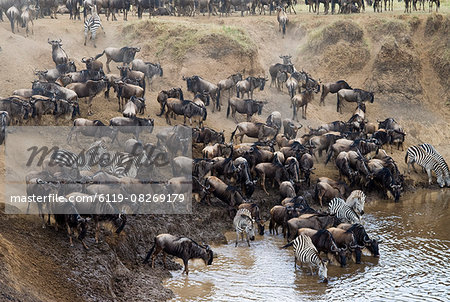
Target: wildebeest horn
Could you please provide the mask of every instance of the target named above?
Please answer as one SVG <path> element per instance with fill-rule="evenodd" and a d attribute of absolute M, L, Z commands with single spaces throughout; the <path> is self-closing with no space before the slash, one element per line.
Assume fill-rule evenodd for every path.
<path fill-rule="evenodd" d="M 50 40 L 49 39 L 48 37 L 48 43 L 51 44 Z"/>
<path fill-rule="evenodd" d="M 61 43 L 62 41 L 62 39 L 59 39 L 58 43 Z"/>

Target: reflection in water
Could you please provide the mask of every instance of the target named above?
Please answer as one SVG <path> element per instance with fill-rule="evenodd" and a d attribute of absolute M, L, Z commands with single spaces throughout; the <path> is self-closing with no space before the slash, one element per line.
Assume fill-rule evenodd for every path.
<path fill-rule="evenodd" d="M 310 276 L 309 269 L 298 269 L 294 272 L 294 258 L 292 249 L 285 250 L 279 248 L 285 243 L 282 236 L 272 236 L 267 233 L 263 236 L 258 236 L 249 249 L 244 243 L 234 248 L 235 233 L 226 234 L 230 244 L 212 247 L 218 255 L 211 266 L 205 267 L 202 261 L 194 263 L 188 277 L 181 274 L 181 270 L 172 272 L 173 277 L 165 281 L 165 286 L 172 290 L 176 297 L 173 301 L 276 301 L 310 300 L 319 301 L 333 300 L 402 301 L 450 301 L 450 278 L 448 274 L 450 267 L 450 236 L 448 224 L 450 213 L 449 207 L 450 189 L 435 192 L 417 192 L 403 197 L 400 204 L 382 200 L 367 204 L 363 223 L 370 236 L 380 235 L 384 241 L 380 246 L 381 258 L 363 257 L 361 266 L 351 263 L 345 268 L 330 266 L 328 272 L 329 284 L 319 283 L 317 275 Z"/>

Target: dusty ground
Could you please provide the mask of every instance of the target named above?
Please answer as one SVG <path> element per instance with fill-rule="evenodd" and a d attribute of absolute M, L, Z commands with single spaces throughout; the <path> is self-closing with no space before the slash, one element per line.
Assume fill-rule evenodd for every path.
<path fill-rule="evenodd" d="M 393 13 L 329 16 L 307 14 L 304 10 L 295 16 L 289 15 L 290 23 L 285 39 L 278 33 L 276 17 L 184 18 L 164 17 L 138 21 L 132 16 L 128 22 L 103 22 L 107 35 L 99 34 L 96 50 L 90 45 L 83 47 L 82 22 L 68 20 L 68 16 L 59 16 L 58 20 L 42 19 L 35 22 L 34 34 L 27 38 L 22 33 L 13 35 L 6 22 L 0 23 L 0 96 L 8 96 L 17 88 L 30 88 L 34 69 L 52 68 L 51 46 L 47 44 L 47 38 L 61 38 L 67 53 L 82 69 L 81 58 L 99 53 L 107 46 L 121 47 L 128 44 L 142 46 L 142 51 L 136 56 L 147 61 L 160 62 L 164 69 L 164 77 L 154 79 L 150 91 L 146 93 L 148 113 L 158 125 L 165 125 L 165 121 L 155 116 L 160 110 L 155 97 L 159 90 L 177 86 L 186 88 L 181 76 L 199 75 L 215 83 L 236 71 L 247 75 L 268 75 L 268 65 L 280 61 L 278 55 L 291 54 L 297 69 L 303 69 L 325 82 L 346 79 L 352 86 L 375 91 L 375 102 L 367 107 L 367 116 L 370 121 L 394 116 L 408 133 L 405 146 L 425 142 L 432 143 L 446 158 L 450 158 L 450 124 L 449 67 L 450 21 L 444 7 L 444 15 L 419 13 L 404 15 L 398 10 Z M 131 217 L 124 233 L 117 237 L 109 232 L 104 233 L 102 243 L 96 246 L 90 232 L 89 251 L 84 251 L 79 244 L 70 249 L 65 232 L 56 232 L 52 229 L 40 230 L 38 218 L 9 215 L 0 215 L 0 300 L 23 301 L 152 301 L 167 299 L 171 294 L 161 286 L 160 279 L 168 275 L 165 270 L 144 268 L 140 264 L 154 236 L 162 231 L 180 234 L 208 242 L 225 240 L 222 233 L 232 223 L 218 202 L 211 207 L 194 206 L 194 216 L 145 216 Z M 342 115 L 336 113 L 335 95 L 327 96 L 325 107 L 318 107 L 319 95 L 308 108 L 308 120 L 299 120 L 305 128 L 336 120 L 348 120 L 354 107 L 347 104 Z M 291 117 L 288 94 L 267 86 L 265 90 L 255 92 L 255 98 L 269 101 L 261 116 L 255 119 L 264 120 L 271 111 L 278 110 L 286 117 Z M 97 97 L 94 101 L 94 115 L 90 118 L 106 121 L 118 115 L 116 102 Z M 219 129 L 225 129 L 228 138 L 235 126 L 234 121 L 225 118 L 225 111 L 208 115 L 207 125 Z M 255 200 L 259 201 L 265 210 L 278 201 L 276 191 L 269 197 L 256 191 Z M 324 175 L 335 177 L 337 172 L 318 163 L 315 178 Z M 412 174 L 408 183 L 422 185 L 426 182 L 425 176 Z M 394 150 L 393 157 L 404 171 L 404 152 Z M 81 103 L 83 117 L 86 105 Z M 114 62 L 111 66 L 112 73 L 116 71 Z M 4 174 L 3 157 L 0 168 Z"/>

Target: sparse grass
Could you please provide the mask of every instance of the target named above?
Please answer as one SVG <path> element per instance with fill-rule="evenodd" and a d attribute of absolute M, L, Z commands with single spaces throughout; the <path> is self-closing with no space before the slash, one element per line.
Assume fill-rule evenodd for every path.
<path fill-rule="evenodd" d="M 156 49 L 155 55 L 159 57 L 163 55 L 169 55 L 178 61 L 183 60 L 187 52 L 194 49 L 197 45 L 205 43 L 209 41 L 218 41 L 231 44 L 237 51 L 248 53 L 256 49 L 256 46 L 246 33 L 242 29 L 232 26 L 227 26 L 211 24 L 196 24 L 191 22 L 166 20 L 148 20 L 141 21 L 128 25 L 123 28 L 123 33 L 127 41 L 140 42 L 150 49 Z"/>

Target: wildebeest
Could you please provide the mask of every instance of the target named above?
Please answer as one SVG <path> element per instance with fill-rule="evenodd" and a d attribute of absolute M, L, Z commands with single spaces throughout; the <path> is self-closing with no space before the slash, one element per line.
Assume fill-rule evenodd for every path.
<path fill-rule="evenodd" d="M 115 16 L 115 11 L 118 10 L 122 10 L 123 12 L 123 20 L 127 22 L 127 17 L 131 2 L 130 0 L 109 0 L 108 2 L 108 6 L 107 21 L 109 17 L 109 14 L 112 14 L 112 21 L 117 21 L 117 19 Z"/>
<path fill-rule="evenodd" d="M 277 76 L 277 86 L 278 90 L 283 90 L 283 87 L 286 82 L 288 78 L 288 76 L 287 72 L 283 71 L 278 71 Z"/>
<path fill-rule="evenodd" d="M 279 24 L 279 31 L 282 31 L 283 35 L 283 39 L 286 32 L 286 27 L 289 21 L 289 20 L 284 8 L 282 7 L 278 7 L 277 10 L 277 20 Z"/>
<path fill-rule="evenodd" d="M 97 56 L 93 57 L 87 57 L 89 58 L 83 57 L 81 61 L 81 62 L 85 64 L 87 70 L 91 70 L 98 71 L 103 70 L 103 63 L 100 61 L 99 61 Z"/>
<path fill-rule="evenodd" d="M 168 90 L 164 90 L 160 91 L 157 97 L 157 100 L 161 107 L 161 112 L 156 116 L 160 116 L 164 113 L 165 103 L 166 103 L 168 98 L 177 98 L 181 100 L 182 101 L 184 100 L 183 95 L 181 88 L 172 88 Z"/>
<path fill-rule="evenodd" d="M 92 99 L 106 88 L 106 84 L 104 80 L 94 81 L 90 80 L 85 83 L 73 83 L 68 85 L 67 88 L 76 92 L 78 98 L 88 98 L 88 110 L 87 114 L 92 115 L 93 113 L 91 107 L 92 109 Z"/>
<path fill-rule="evenodd" d="M 152 268 L 154 268 L 154 262 L 157 255 L 162 251 L 163 253 L 163 260 L 165 268 L 167 263 L 165 262 L 166 254 L 172 255 L 182 259 L 185 267 L 184 271 L 188 276 L 188 263 L 189 259 L 203 259 L 206 265 L 211 265 L 213 260 L 213 252 L 208 245 L 204 246 L 197 243 L 191 239 L 186 237 L 179 237 L 168 234 L 161 234 L 155 237 L 153 247 L 149 250 L 143 263 L 147 263 L 152 256 Z"/>
<path fill-rule="evenodd" d="M 132 97 L 143 98 L 144 96 L 144 89 L 141 87 L 137 85 L 129 84 L 122 81 L 118 81 L 115 83 L 117 86 L 117 94 L 119 110 L 117 111 L 123 111 L 124 101 L 129 99 Z"/>
<path fill-rule="evenodd" d="M 118 62 L 123 62 L 124 64 L 128 64 L 132 62 L 134 59 L 136 53 L 140 51 L 141 47 L 130 47 L 126 46 L 126 47 L 119 48 L 109 47 L 105 49 L 102 53 L 96 56 L 98 58 L 105 54 L 107 59 L 106 64 L 107 69 L 107 73 L 110 73 L 110 69 L 109 64 L 111 61 Z"/>
<path fill-rule="evenodd" d="M 346 249 L 342 249 L 338 248 L 334 239 L 331 233 L 327 230 L 316 230 L 308 228 L 302 228 L 298 230 L 298 235 L 305 235 L 311 238 L 312 242 L 317 249 L 319 253 L 323 252 L 327 254 L 332 253 L 336 256 L 338 261 L 343 268 L 346 264 Z"/>
<path fill-rule="evenodd" d="M 62 40 L 52 40 L 48 39 L 48 42 L 51 46 L 52 44 L 52 58 L 56 66 L 57 65 L 63 64 L 68 62 L 68 57 L 66 53 L 62 48 Z"/>
<path fill-rule="evenodd" d="M 217 84 L 218 90 L 217 94 L 217 98 L 220 102 L 220 97 L 221 91 L 225 91 L 228 90 L 229 94 L 228 99 L 230 99 L 231 95 L 233 92 L 236 86 L 237 82 L 241 81 L 242 80 L 242 76 L 239 72 L 230 76 L 226 79 L 222 80 Z"/>
<path fill-rule="evenodd" d="M 375 239 L 371 239 L 366 232 L 364 228 L 361 224 L 353 224 L 342 223 L 344 224 L 340 224 L 336 227 L 346 231 L 352 233 L 356 241 L 359 246 L 365 246 L 369 251 L 372 255 L 374 257 L 380 257 L 379 250 L 379 244 L 383 241 L 379 238 Z"/>
<path fill-rule="evenodd" d="M 12 124 L 23 124 L 23 119 L 27 120 L 31 111 L 31 107 L 29 103 L 18 98 L 13 96 L 5 99 L 0 99 L 0 111 L 7 111 L 10 118 Z"/>
<path fill-rule="evenodd" d="M 298 82 L 294 77 L 290 76 L 286 81 L 285 84 L 288 91 L 290 97 L 293 98 L 296 93 L 298 86 Z"/>
<path fill-rule="evenodd" d="M 294 120 L 298 121 L 297 112 L 300 107 L 302 108 L 302 118 L 306 119 L 306 112 L 308 104 L 309 103 L 314 99 L 313 89 L 308 89 L 296 95 L 291 99 L 291 101 L 293 109 L 293 115 L 292 120 Z"/>
<path fill-rule="evenodd" d="M 337 94 L 337 112 L 343 113 L 342 112 L 342 105 L 343 107 L 342 101 L 344 100 L 348 102 L 355 102 L 360 103 L 368 101 L 371 103 L 375 102 L 374 101 L 374 96 L 373 92 L 366 91 L 361 89 L 340 89 Z"/>
<path fill-rule="evenodd" d="M 336 93 L 341 89 L 352 89 L 347 82 L 343 80 L 339 80 L 339 81 L 331 83 L 322 84 L 322 92 L 319 105 L 324 105 L 325 97 L 329 94 L 327 93 L 332 93 L 332 94 Z"/>
<path fill-rule="evenodd" d="M 332 228 L 328 228 L 328 230 L 333 236 L 338 247 L 341 248 L 347 249 L 351 252 L 355 251 L 356 257 L 356 261 L 354 261 L 358 264 L 361 263 L 361 256 L 362 252 L 360 251 L 365 247 L 359 245 L 352 232 L 347 231 L 336 227 L 330 227 Z"/>
<path fill-rule="evenodd" d="M 243 136 L 246 135 L 253 138 L 258 138 L 258 141 L 262 141 L 264 139 L 274 139 L 278 133 L 278 129 L 270 127 L 262 123 L 242 122 L 237 125 L 235 130 L 232 132 L 230 141 L 232 142 L 235 135 L 236 134 L 236 138 L 240 137 L 240 141 L 242 144 Z M 239 130 L 237 134 L 235 133 Z"/>
<path fill-rule="evenodd" d="M 224 153 L 228 150 L 232 150 L 232 146 L 231 146 L 227 144 L 217 143 L 216 144 L 207 146 L 202 150 L 202 154 L 204 158 L 213 159 L 211 158 L 222 156 L 227 156 L 229 155 Z"/>
<path fill-rule="evenodd" d="M 269 127 L 274 127 L 280 130 L 282 125 L 281 114 L 279 111 L 275 111 L 271 113 L 266 120 L 266 125 L 271 126 Z"/>
<path fill-rule="evenodd" d="M 175 98 L 168 98 L 164 104 L 162 110 L 164 113 L 166 106 L 167 108 L 165 115 L 166 121 L 169 124 L 171 124 L 170 118 L 170 114 L 180 115 L 184 115 L 184 124 L 186 124 L 186 117 L 190 119 L 190 122 L 192 126 L 191 118 L 195 116 L 201 116 L 200 128 L 202 126 L 202 122 L 206 119 L 207 115 L 207 109 L 196 104 L 189 100 L 182 100 Z"/>
<path fill-rule="evenodd" d="M 145 81 L 145 75 L 144 73 L 139 71 L 133 70 L 128 66 L 117 66 L 118 70 L 119 69 L 122 80 L 129 79 L 130 79 L 137 82 L 141 88 L 143 88 L 145 95 L 145 86 L 146 88 Z"/>
<path fill-rule="evenodd" d="M 292 120 L 288 119 L 284 119 L 283 122 L 284 135 L 289 139 L 295 139 L 297 135 L 298 130 L 302 128 L 302 125 L 296 126 Z"/>
<path fill-rule="evenodd" d="M 38 75 L 40 80 L 44 80 L 50 82 L 54 82 L 60 77 L 67 74 L 71 74 L 77 71 L 76 68 L 75 64 L 73 61 L 69 61 L 69 62 L 57 65 L 56 64 L 56 68 L 50 69 L 43 71 L 35 71 L 35 74 Z M 82 80 L 79 80 L 75 81 L 73 80 L 71 75 L 70 78 L 71 82 L 79 82 L 86 81 L 88 80 L 87 76 L 91 75 L 90 74 L 85 72 L 86 73 L 82 74 L 86 77 Z"/>
<path fill-rule="evenodd" d="M 298 217 L 299 213 L 292 207 L 287 207 L 279 205 L 277 205 L 270 209 L 271 220 L 270 218 L 269 229 L 270 233 L 273 234 L 274 230 L 278 236 L 278 226 L 282 226 L 282 229 L 283 237 L 286 237 L 287 226 L 287 222 L 292 218 Z"/>
<path fill-rule="evenodd" d="M 298 161 L 293 157 L 289 157 L 286 161 L 284 166 L 276 156 L 272 163 L 260 163 L 255 166 L 255 170 L 258 176 L 261 180 L 261 186 L 268 196 L 269 194 L 266 189 L 265 184 L 266 177 L 272 180 L 273 186 L 277 183 L 278 188 L 282 182 L 288 180 L 292 180 L 297 183 L 300 181 L 300 177 L 299 166 Z"/>
<path fill-rule="evenodd" d="M 235 216 L 233 212 L 235 206 L 241 204 L 245 202 L 244 198 L 238 187 L 228 185 L 218 178 L 214 176 L 210 176 L 206 178 L 205 185 L 210 193 L 211 193 L 217 198 L 228 205 L 228 209 L 231 217 Z M 210 204 L 209 195 L 208 197 L 208 201 Z"/>
<path fill-rule="evenodd" d="M 205 145 L 217 143 L 224 143 L 225 139 L 224 134 L 224 132 L 219 132 L 211 128 L 205 127 L 203 127 L 199 129 L 197 128 L 193 128 L 192 136 L 193 142 L 194 143 L 201 143 Z"/>
<path fill-rule="evenodd" d="M 247 98 L 252 99 L 253 99 L 253 90 L 254 90 L 259 87 L 260 91 L 264 90 L 265 82 L 268 80 L 263 77 L 256 77 L 250 76 L 243 80 L 236 83 L 236 90 L 237 98 L 239 98 L 241 94 L 242 98 L 244 93 L 247 93 Z"/>
<path fill-rule="evenodd" d="M 340 224 L 340 220 L 334 215 L 318 214 L 305 214 L 295 218 L 293 218 L 288 221 L 288 232 L 287 234 L 288 238 L 288 242 L 294 239 L 298 232 L 298 229 L 303 228 L 309 228 L 317 230 L 325 229 L 336 226 Z"/>
<path fill-rule="evenodd" d="M 21 18 L 21 25 L 26 28 L 26 34 L 28 37 L 29 29 L 29 23 L 31 23 L 31 31 L 33 35 L 34 33 L 34 24 L 33 20 L 36 16 L 35 15 L 35 10 L 33 9 L 29 6 L 27 6 L 23 11 L 20 18 Z"/>
<path fill-rule="evenodd" d="M 75 133 L 75 139 L 78 143 L 78 132 L 86 136 L 90 136 L 96 138 L 108 137 L 113 138 L 115 135 L 113 129 L 109 127 L 104 124 L 99 120 L 93 120 L 93 121 L 83 118 L 78 118 L 73 121 L 73 126 L 71 130 L 68 135 L 67 141 L 69 144 L 73 136 Z"/>
<path fill-rule="evenodd" d="M 148 79 L 150 84 L 152 79 L 154 76 L 158 76 L 162 77 L 163 75 L 163 70 L 160 64 L 158 63 L 145 62 L 142 60 L 138 59 L 134 59 L 133 61 L 132 59 L 131 66 L 132 70 L 143 72 Z"/>
<path fill-rule="evenodd" d="M 286 64 L 285 64 L 278 63 L 274 64 L 269 67 L 269 71 L 271 78 L 271 82 L 270 87 L 271 85 L 276 83 L 276 78 L 279 71 L 284 71 L 289 73 L 293 73 L 294 71 L 294 67 L 292 63 Z"/>
<path fill-rule="evenodd" d="M 78 99 L 77 93 L 74 91 L 65 87 L 62 87 L 54 83 L 50 83 L 37 81 L 34 81 L 32 85 L 32 95 L 40 95 L 45 96 L 50 98 L 55 97 L 58 99 L 63 99 L 69 101 L 76 102 Z"/>
<path fill-rule="evenodd" d="M 57 105 L 55 99 L 37 95 L 33 95 L 30 100 L 30 104 L 32 108 L 32 113 L 31 117 L 36 119 L 36 124 L 39 125 L 41 124 L 41 119 L 43 115 L 54 114 L 56 114 Z"/>
<path fill-rule="evenodd" d="M 4 142 L 6 134 L 6 127 L 9 126 L 10 122 L 10 118 L 8 112 L 4 111 L 0 111 L 0 146 Z"/>
<path fill-rule="evenodd" d="M 15 27 L 17 30 L 18 33 L 19 31 L 19 23 L 21 20 L 21 14 L 19 10 L 19 9 L 14 6 L 11 6 L 6 12 L 6 16 L 7 16 L 10 22 L 11 28 L 12 33 L 15 33 Z"/>
<path fill-rule="evenodd" d="M 113 137 L 112 142 L 117 139 L 118 132 L 129 133 L 133 133 L 138 141 L 139 139 L 139 133 L 146 129 L 150 133 L 153 131 L 154 121 L 153 119 L 137 118 L 137 117 L 132 119 L 124 117 L 115 117 L 110 120 L 110 126 L 117 127 L 115 132 L 115 136 Z"/>
<path fill-rule="evenodd" d="M 220 101 L 217 97 L 219 88 L 218 87 L 218 86 L 210 82 L 205 80 L 199 76 L 195 75 L 191 77 L 187 77 L 187 78 L 183 76 L 183 80 L 186 80 L 187 90 L 193 93 L 194 95 L 198 93 L 204 93 L 209 94 L 210 98 L 211 99 L 213 103 L 213 107 L 212 111 L 214 112 L 216 107 L 220 112 L 221 106 Z"/>
<path fill-rule="evenodd" d="M 344 192 L 344 190 L 335 188 L 329 184 L 324 182 L 319 182 L 316 184 L 315 191 L 315 196 L 317 200 L 319 200 L 320 205 L 321 209 L 323 207 L 323 203 L 324 201 L 328 202 L 332 199 L 336 197 L 342 197 Z"/>
<path fill-rule="evenodd" d="M 236 118 L 236 111 L 239 113 L 248 115 L 247 116 L 247 122 L 249 122 L 253 114 L 258 113 L 258 115 L 261 115 L 263 106 L 264 106 L 265 102 L 249 99 L 232 98 L 228 101 L 227 114 L 227 118 L 229 117 L 230 111 L 230 107 L 231 109 L 231 114 L 237 124 L 238 122 Z"/>
<path fill-rule="evenodd" d="M 145 99 L 143 98 L 138 98 L 134 96 L 132 96 L 127 103 L 124 108 L 123 115 L 124 117 L 135 118 L 137 113 L 143 114 L 145 109 Z"/>

